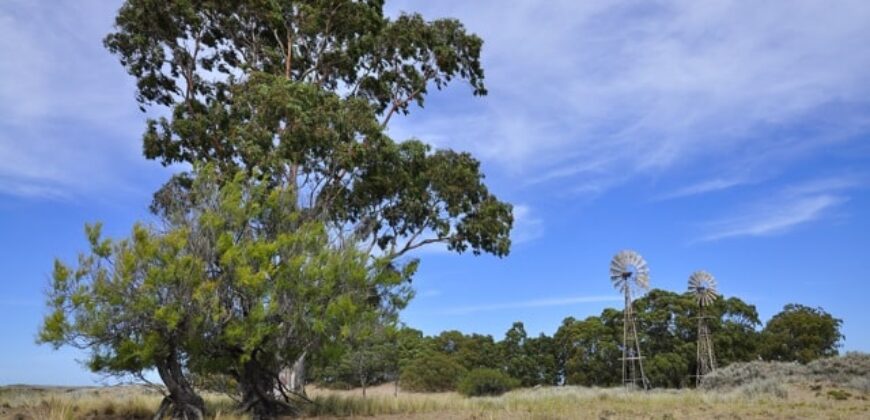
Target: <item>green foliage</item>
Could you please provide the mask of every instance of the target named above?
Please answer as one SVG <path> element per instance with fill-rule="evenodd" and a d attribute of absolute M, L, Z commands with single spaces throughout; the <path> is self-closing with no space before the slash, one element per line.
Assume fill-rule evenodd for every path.
<path fill-rule="evenodd" d="M 517 387 L 520 385 L 520 381 L 509 376 L 503 372 L 498 370 L 485 368 L 480 368 L 469 371 L 458 384 L 457 391 L 461 394 L 468 396 L 495 396 L 500 395 Z"/>
<path fill-rule="evenodd" d="M 645 372 L 653 386 L 666 387 L 681 387 L 691 383 L 689 376 L 695 370 L 698 305 L 692 296 L 654 289 L 634 302 L 641 348 L 645 356 Z M 621 311 L 606 308 L 600 316 L 587 318 L 581 322 L 568 317 L 554 335 L 557 348 L 554 353 L 566 383 L 591 386 L 613 386 L 621 383 L 621 352 L 623 315 Z M 735 298 L 717 300 L 705 309 L 709 328 L 714 338 L 714 345 L 719 365 L 724 366 L 735 361 L 751 360 L 756 354 L 758 335 L 755 329 L 759 322 L 755 308 Z"/>
<path fill-rule="evenodd" d="M 286 0 L 254 3 L 237 1 L 178 1 L 169 3 L 146 0 L 127 0 L 115 20 L 119 30 L 106 38 L 105 45 L 120 57 L 122 64 L 138 80 L 139 102 L 171 105 L 185 100 L 217 98 L 224 94 L 231 75 L 252 71 L 284 75 L 289 79 L 303 81 L 328 89 L 344 91 L 366 99 L 379 112 L 406 112 L 411 101 L 422 105 L 428 84 L 433 84 L 439 89 L 454 78 L 462 78 L 470 83 L 475 94 L 486 94 L 479 58 L 482 41 L 476 35 L 468 35 L 459 21 L 443 19 L 427 22 L 417 14 L 403 15 L 392 21 L 383 16 L 383 1 L 365 1 L 337 0 L 301 3 Z M 396 97 L 406 99 L 400 105 L 392 104 Z M 202 71 L 214 72 L 210 78 L 202 77 Z"/>
<path fill-rule="evenodd" d="M 725 299 L 717 299 L 711 307 L 709 312 L 715 316 L 710 321 L 717 361 L 720 366 L 725 366 L 734 362 L 751 360 L 757 357 L 761 338 L 757 331 L 760 321 L 755 307 L 735 297 Z"/>
<path fill-rule="evenodd" d="M 143 377 L 144 371 L 155 369 L 166 386 L 169 394 L 164 401 L 170 403 L 173 417 L 202 417 L 205 402 L 194 392 L 185 363 L 197 349 L 203 348 L 209 321 L 198 308 L 205 303 L 203 297 L 208 294 L 209 285 L 202 281 L 207 271 L 207 263 L 188 252 L 195 243 L 189 226 L 181 226 L 164 233 L 140 224 L 135 225 L 129 237 L 118 241 L 101 238 L 101 224 L 86 226 L 86 235 L 91 246 L 90 253 L 81 253 L 76 269 L 56 260 L 48 298 L 49 312 L 39 332 L 39 341 L 52 344 L 56 348 L 65 345 L 88 350 L 87 366 L 93 371 L 109 375 Z"/>
<path fill-rule="evenodd" d="M 416 14 L 384 18 L 381 1 L 331 0 L 306 4 L 288 0 L 251 3 L 234 1 L 158 2 L 150 0 L 126 0 L 116 19 L 116 31 L 105 38 L 106 46 L 137 81 L 139 104 L 167 107 L 167 117 L 148 121 L 144 138 L 145 156 L 166 164 L 212 162 L 220 173 L 255 170 L 275 185 L 293 185 L 301 194 L 297 203 L 301 216 L 325 222 L 328 228 L 354 232 L 353 239 L 367 249 L 378 248 L 391 259 L 436 241 L 454 251 L 508 255 L 512 222 L 511 206 L 498 200 L 484 185 L 479 162 L 467 153 L 433 149 L 418 140 L 395 142 L 384 133 L 391 116 L 408 112 L 412 102 L 422 106 L 430 86 L 440 89 L 456 78 L 469 82 L 475 94 L 486 94 L 479 57 L 482 41 L 451 18 L 428 21 Z M 154 209 L 160 213 L 185 201 L 186 181 L 179 176 L 156 194 Z"/>
<path fill-rule="evenodd" d="M 45 318 L 38 340 L 56 346 L 69 345 L 90 350 L 88 365 L 93 371 L 108 374 L 137 374 L 149 368 L 166 368 L 167 358 L 178 358 L 178 351 L 196 344 L 195 332 L 204 321 L 189 309 L 197 303 L 196 296 L 201 293 L 203 285 L 193 281 L 204 274 L 204 264 L 184 253 L 188 242 L 187 231 L 183 229 L 160 235 L 148 227 L 137 223 L 128 238 L 116 242 L 101 237 L 101 224 L 86 225 L 86 234 L 91 246 L 90 252 L 79 255 L 77 268 L 55 260 L 51 288 L 48 293 L 50 312 Z"/>
<path fill-rule="evenodd" d="M 554 336 L 557 349 L 557 353 L 565 383 L 573 385 L 586 385 L 611 386 L 621 382 L 621 365 L 618 358 L 622 357 L 620 344 L 621 328 L 617 334 L 616 325 L 610 321 L 612 310 L 605 310 L 600 317 L 590 317 L 582 321 L 578 321 L 572 318 L 566 318 Z"/>
<path fill-rule="evenodd" d="M 433 353 L 439 353 L 470 371 L 481 368 L 494 369 L 518 380 L 521 386 L 572 384 L 590 386 L 618 386 L 621 382 L 621 367 L 622 311 L 608 308 L 599 315 L 580 320 L 566 318 L 553 336 L 529 337 L 522 323 L 514 323 L 501 341 L 496 342 L 489 336 L 462 333 L 458 331 L 445 331 L 435 337 L 424 337 L 420 331 L 405 328 L 400 330 L 400 365 L 406 366 Z M 698 305 L 691 295 L 653 290 L 634 302 L 643 352 L 645 372 L 654 387 L 683 387 L 695 385 L 696 341 Z M 729 371 L 728 365 L 758 359 L 761 335 L 756 329 L 760 323 L 754 306 L 732 297 L 718 299 L 705 308 L 706 319 L 713 338 L 719 371 Z M 826 372 L 844 372 L 837 381 L 846 383 L 852 380 L 853 371 L 861 371 L 861 363 L 848 362 L 849 357 L 834 359 L 820 359 L 808 365 Z M 772 383 L 745 388 L 745 392 L 766 394 Z M 743 374 L 755 378 L 752 364 Z M 791 368 L 778 366 L 778 371 Z"/>
<path fill-rule="evenodd" d="M 467 335 L 455 330 L 450 331 L 445 331 L 432 339 L 432 344 L 436 350 L 448 355 L 454 360 L 468 370 L 481 367 L 486 367 L 495 368 L 500 366 L 501 355 L 495 342 L 491 336 L 476 334 Z"/>
<path fill-rule="evenodd" d="M 148 120 L 143 138 L 145 156 L 165 164 L 186 163 L 197 169 L 209 165 L 206 183 L 202 173 L 178 173 L 155 194 L 151 209 L 167 223 L 180 257 L 202 272 L 183 277 L 184 287 L 169 284 L 164 294 L 175 300 L 154 310 L 150 301 L 141 304 L 146 317 L 167 331 L 159 333 L 127 333 L 134 338 L 109 345 L 111 352 L 100 350 L 94 366 L 135 371 L 147 365 L 149 354 L 115 358 L 117 352 L 159 351 L 166 334 L 178 334 L 180 342 L 169 344 L 180 351 L 173 376 L 230 374 L 243 390 L 244 406 L 259 416 L 270 416 L 289 407 L 273 399 L 278 369 L 304 355 L 324 365 L 343 356 L 364 383 L 370 370 L 396 371 L 406 347 L 376 348 L 366 326 L 390 326 L 411 295 L 403 283 L 415 273 L 418 260 L 396 263 L 401 256 L 427 244 L 443 243 L 452 251 L 508 255 L 513 218 L 511 205 L 498 200 L 484 185 L 479 162 L 469 154 L 431 148 L 419 140 L 397 142 L 386 135 L 387 124 L 395 114 L 407 114 L 415 102 L 421 108 L 431 87 L 441 89 L 457 78 L 469 82 L 474 95 L 486 95 L 480 59 L 482 40 L 451 18 L 427 21 L 415 13 L 385 18 L 382 0 L 170 1 L 126 0 L 116 15 L 115 30 L 103 42 L 136 81 L 139 106 L 162 107 L 161 118 Z M 57 343 L 70 342 L 70 334 L 81 334 L 59 313 L 46 318 L 44 340 Z M 387 350 L 397 354 L 387 368 L 372 365 Z M 93 244 L 94 258 L 103 258 L 112 251 L 111 244 Z M 75 305 L 89 305 L 89 298 L 69 292 L 67 298 Z M 159 265 L 136 256 L 127 259 L 150 267 Z M 60 268 L 56 277 L 70 277 Z M 128 312 L 122 301 L 116 311 Z"/>
<path fill-rule="evenodd" d="M 365 325 L 359 323 L 353 326 L 351 336 L 339 350 L 343 352 L 339 360 L 322 360 L 314 366 L 312 377 L 319 385 L 336 389 L 349 389 L 357 386 L 362 387 L 365 393 L 366 387 L 397 379 L 399 371 L 399 350 L 398 331 L 390 325 L 381 325 L 377 323 Z"/>
<path fill-rule="evenodd" d="M 827 392 L 827 395 L 833 399 L 836 400 L 840 401 L 847 400 L 852 396 L 849 392 L 842 390 L 836 389 L 832 389 Z"/>
<path fill-rule="evenodd" d="M 820 308 L 813 308 L 797 304 L 789 304 L 784 307 L 783 311 L 773 316 L 762 331 L 761 354 L 766 360 L 809 362 L 818 358 L 838 355 L 837 349 L 843 336 L 840 332 L 841 320 L 835 318 Z"/>
<path fill-rule="evenodd" d="M 434 351 L 430 341 L 426 339 L 422 332 L 413 328 L 403 327 L 398 330 L 396 334 L 397 354 L 399 366 L 400 370 L 415 360 L 419 359 L 430 352 Z"/>
<path fill-rule="evenodd" d="M 435 392 L 450 391 L 456 389 L 457 383 L 466 373 L 466 369 L 443 353 L 431 352 L 422 355 L 417 359 L 408 362 L 403 368 L 401 374 L 401 381 L 403 388 L 413 391 L 424 392 Z"/>
<path fill-rule="evenodd" d="M 553 345 L 553 340 L 543 334 L 537 338 L 529 338 L 522 322 L 515 322 L 506 333 L 505 338 L 499 345 L 506 372 L 511 377 L 518 379 L 523 386 L 546 385 L 554 385 L 558 382 Z"/>
<path fill-rule="evenodd" d="M 293 210 L 294 190 L 271 186 L 240 174 L 230 182 L 218 183 L 214 171 L 207 167 L 197 171 L 191 187 L 192 206 L 166 216 L 162 232 L 137 224 L 129 238 L 115 242 L 101 239 L 99 225 L 86 229 L 93 252 L 81 256 L 77 269 L 56 262 L 50 301 L 53 310 L 46 318 L 40 339 L 58 346 L 66 344 L 91 350 L 89 367 L 103 373 L 141 375 L 143 371 L 154 367 L 167 385 L 178 383 L 190 393 L 191 373 L 207 384 L 211 375 L 228 375 L 248 393 L 272 392 L 277 386 L 276 380 L 285 360 L 292 360 L 302 353 L 349 340 L 355 326 L 395 318 L 395 309 L 404 306 L 411 294 L 406 281 L 413 272 L 370 257 L 353 247 L 334 248 L 322 223 L 305 221 Z"/>
<path fill-rule="evenodd" d="M 469 371 L 477 369 L 494 369 L 518 380 L 521 386 L 552 385 L 617 386 L 621 384 L 621 367 L 622 311 L 608 308 L 599 315 L 580 320 L 566 318 L 553 336 L 528 337 L 522 322 L 514 323 L 501 341 L 496 342 L 491 337 L 478 334 L 464 334 L 458 331 L 445 331 L 436 336 L 426 338 L 420 331 L 405 328 L 398 331 L 401 366 L 407 366 L 434 353 L 441 354 Z M 635 301 L 639 331 L 645 357 L 644 362 L 645 372 L 654 387 L 684 387 L 693 385 L 696 359 L 697 303 L 691 295 L 654 290 Z M 736 380 L 738 385 L 770 379 L 769 383 L 759 383 L 742 390 L 751 394 L 781 394 L 774 385 L 775 379 L 760 370 L 771 366 L 765 363 L 743 365 L 748 361 L 757 359 L 761 335 L 756 329 L 759 323 L 755 307 L 734 297 L 718 299 L 705 309 L 706 320 L 713 337 L 719 370 L 704 382 L 721 384 Z M 863 389 L 867 383 L 853 378 L 865 371 L 865 358 L 847 357 L 815 360 L 806 366 L 814 372 L 818 370 L 828 380 L 844 383 L 855 381 L 855 389 Z M 787 364 L 770 368 L 780 373 L 792 370 L 796 365 Z"/>

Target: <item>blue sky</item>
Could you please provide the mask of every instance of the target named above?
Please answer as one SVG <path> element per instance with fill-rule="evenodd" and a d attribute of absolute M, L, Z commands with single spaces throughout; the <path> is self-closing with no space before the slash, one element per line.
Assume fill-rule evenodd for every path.
<path fill-rule="evenodd" d="M 426 249 L 415 284 L 419 294 L 402 316 L 408 324 L 430 334 L 451 328 L 501 337 L 514 320 L 523 320 L 529 333 L 553 332 L 565 316 L 584 317 L 620 303 L 606 276 L 610 257 L 621 248 L 634 248 L 649 260 L 652 286 L 681 292 L 691 271 L 703 268 L 717 275 L 722 293 L 754 303 L 764 321 L 790 302 L 822 307 L 844 320 L 845 350 L 870 350 L 870 314 L 865 310 L 869 271 L 870 149 L 870 8 L 865 1 L 549 1 L 453 1 L 388 1 L 389 12 L 418 11 L 429 17 L 455 16 L 485 39 L 484 62 L 490 96 L 475 99 L 461 84 L 431 95 L 425 107 L 393 122 L 390 133 L 397 138 L 417 137 L 439 146 L 467 150 L 480 158 L 493 191 L 516 206 L 515 248 L 507 259 L 450 254 L 438 249 Z M 34 345 L 53 257 L 70 261 L 85 247 L 83 224 L 101 219 L 110 235 L 124 235 L 135 220 L 146 218 L 150 195 L 172 171 L 140 156 L 144 115 L 136 109 L 133 81 L 101 46 L 119 1 L 6 1 L 0 4 L 0 220 L 0 383 L 80 384 L 101 379 L 77 365 L 78 352 Z"/>

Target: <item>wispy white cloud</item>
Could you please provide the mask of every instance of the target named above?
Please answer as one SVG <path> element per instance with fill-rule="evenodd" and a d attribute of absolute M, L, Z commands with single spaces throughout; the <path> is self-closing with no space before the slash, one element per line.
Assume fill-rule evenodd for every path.
<path fill-rule="evenodd" d="M 836 176 L 816 179 L 811 181 L 796 185 L 787 188 L 786 193 L 793 195 L 803 195 L 823 193 L 836 192 L 867 186 L 867 177 L 857 174 L 849 174 L 851 175 Z"/>
<path fill-rule="evenodd" d="M 800 225 L 819 219 L 830 209 L 844 202 L 845 198 L 832 195 L 817 195 L 819 196 L 800 197 L 792 201 L 782 202 L 775 205 L 769 205 L 756 213 L 733 219 L 722 220 L 712 224 L 714 232 L 702 238 L 707 242 L 731 237 L 746 236 L 764 236 L 784 233 Z"/>
<path fill-rule="evenodd" d="M 14 58 L 0 61 L 0 108 L 9 122 L 26 122 L 40 118 L 69 118 L 107 125 L 113 124 L 137 109 L 134 100 L 134 82 L 115 59 L 103 48 L 102 39 L 111 30 L 115 13 L 120 6 L 120 1 L 87 0 L 65 3 L 45 3 L 22 0 L 8 0 L 0 6 L 0 49 L 5 57 Z"/>
<path fill-rule="evenodd" d="M 426 289 L 417 293 L 417 296 L 421 298 L 430 298 L 437 297 L 441 295 L 442 295 L 442 291 L 437 289 Z"/>
<path fill-rule="evenodd" d="M 555 190 L 578 194 L 599 194 L 642 175 L 698 165 L 716 170 L 735 166 L 763 152 L 767 158 L 754 164 L 771 167 L 870 130 L 870 118 L 857 109 L 870 106 L 870 53 L 863 41 L 870 38 L 870 6 L 862 0 L 845 0 L 823 3 L 810 0 L 754 2 L 672 0 L 657 2 L 555 0 L 546 2 L 518 0 L 505 7 L 497 0 L 465 1 L 398 0 L 387 3 L 390 10 L 418 10 L 428 17 L 455 16 L 485 39 L 484 60 L 491 96 L 468 103 L 452 99 L 470 97 L 461 85 L 431 95 L 436 106 L 397 120 L 390 130 L 399 138 L 417 136 L 436 145 L 471 150 L 489 166 L 495 164 L 517 180 L 517 188 L 539 188 L 543 184 L 564 184 Z M 0 55 L 14 59 L 0 61 L 0 177 L 6 194 L 57 196 L 94 188 L 94 181 L 117 180 L 130 173 L 130 162 L 145 166 L 140 153 L 141 116 L 135 110 L 133 81 L 100 44 L 121 1 L 86 0 L 64 3 L 10 0 L 0 3 Z M 810 117 L 821 120 L 820 128 L 797 139 L 780 139 L 767 135 L 773 128 L 795 129 Z M 87 127 L 93 132 L 65 133 L 43 129 L 52 120 L 67 126 Z M 689 186 L 677 194 L 692 194 L 724 187 L 725 181 Z"/>
<path fill-rule="evenodd" d="M 543 219 L 535 214 L 533 210 L 529 205 L 523 204 L 518 204 L 513 207 L 514 224 L 511 233 L 511 238 L 513 245 L 525 243 L 533 241 L 543 236 L 545 231 Z M 414 256 L 435 255 L 447 255 L 452 253 L 445 243 L 435 243 L 417 249 L 412 251 Z M 436 237 L 434 233 L 430 232 L 426 237 L 432 238 Z"/>
<path fill-rule="evenodd" d="M 849 176 L 818 179 L 784 189 L 781 193 L 767 195 L 764 200 L 756 203 L 736 216 L 721 219 L 707 224 L 708 232 L 699 241 L 714 241 L 727 238 L 746 236 L 767 236 L 785 233 L 797 227 L 823 218 L 832 214 L 834 209 L 849 200 L 847 193 L 848 190 L 862 185 L 859 177 Z"/>
<path fill-rule="evenodd" d="M 535 215 L 530 206 L 521 204 L 514 206 L 513 210 L 514 220 L 514 226 L 511 233 L 512 241 L 516 244 L 527 242 L 540 238 L 544 233 L 544 227 L 543 220 Z"/>
<path fill-rule="evenodd" d="M 680 188 L 668 193 L 662 195 L 657 198 L 659 200 L 666 200 L 680 198 L 724 190 L 743 185 L 749 183 L 746 178 L 734 177 L 736 178 L 715 178 L 706 180 Z"/>
<path fill-rule="evenodd" d="M 49 3 L 11 0 L 0 3 L 0 55 L 7 58 L 0 61 L 0 148 L 0 194 L 57 200 L 74 198 L 79 195 L 129 190 L 148 169 L 159 172 L 159 166 L 145 162 L 141 155 L 141 134 L 144 119 L 136 107 L 133 81 L 118 63 L 102 46 L 101 39 L 110 30 L 119 1 L 86 0 L 74 2 Z"/>
<path fill-rule="evenodd" d="M 71 198 L 69 194 L 55 185 L 41 185 L 37 182 L 23 182 L 19 179 L 4 179 L 0 178 L 0 195 L 4 194 L 9 195 L 23 197 L 33 197 L 47 199 L 55 201 L 63 201 Z"/>
<path fill-rule="evenodd" d="M 526 182 L 526 185 L 531 185 L 538 184 L 549 181 L 572 177 L 582 174 L 599 174 L 605 168 L 608 162 L 605 158 L 597 161 L 580 161 L 545 170 L 541 174 L 530 177 Z"/>
<path fill-rule="evenodd" d="M 510 309 L 531 308 L 565 306 L 583 303 L 610 302 L 618 302 L 624 298 L 617 296 L 576 296 L 576 297 L 541 299 L 516 302 L 475 305 L 458 307 L 447 309 L 442 313 L 450 315 L 463 315 L 472 313 L 503 310 Z"/>
<path fill-rule="evenodd" d="M 698 166 L 715 173 L 751 162 L 763 168 L 781 167 L 822 148 L 870 131 L 870 121 L 863 112 L 870 106 L 870 53 L 862 40 L 870 38 L 870 4 L 859 0 L 820 3 L 812 0 L 754 2 L 673 0 L 660 2 L 603 1 L 517 1 L 504 8 L 500 2 L 447 0 L 438 2 L 396 1 L 395 9 L 421 10 L 428 16 L 457 16 L 485 40 L 484 57 L 491 94 L 488 98 L 459 107 L 456 112 L 419 112 L 397 122 L 402 132 L 434 136 L 441 145 L 467 149 L 528 182 L 517 184 L 561 183 L 569 189 L 579 181 L 606 189 L 647 174 L 665 173 Z M 735 180 L 715 180 L 677 193 L 687 195 L 737 186 Z M 794 132 L 807 123 L 814 127 L 794 138 L 784 135 L 782 130 Z M 765 154 L 763 163 L 754 157 Z"/>

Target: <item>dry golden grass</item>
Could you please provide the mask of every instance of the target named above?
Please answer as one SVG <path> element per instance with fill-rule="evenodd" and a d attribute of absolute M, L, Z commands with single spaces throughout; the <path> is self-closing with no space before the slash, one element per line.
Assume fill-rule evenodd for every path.
<path fill-rule="evenodd" d="M 322 391 L 314 397 L 321 406 L 321 411 L 313 413 L 323 416 L 348 415 L 362 416 L 377 415 L 387 418 L 516 419 L 601 419 L 721 418 L 725 419 L 748 418 L 840 419 L 870 418 L 870 407 L 866 393 L 852 393 L 851 399 L 837 400 L 826 393 L 808 386 L 791 385 L 785 388 L 766 386 L 721 392 L 686 390 L 657 390 L 646 392 L 576 387 L 558 387 L 518 390 L 499 397 L 465 398 L 454 393 L 432 394 L 400 394 L 399 398 L 392 397 L 392 386 L 370 390 L 369 397 L 363 400 L 357 391 Z"/>
<path fill-rule="evenodd" d="M 310 388 L 309 393 L 316 403 L 307 408 L 307 417 L 326 418 L 372 416 L 385 419 L 610 419 L 695 419 L 700 418 L 723 419 L 853 419 L 870 418 L 870 407 L 867 392 L 848 389 L 846 398 L 842 399 L 842 389 L 830 384 L 761 384 L 726 391 L 656 390 L 645 392 L 577 387 L 557 387 L 517 390 L 499 397 L 467 398 L 454 393 L 421 394 L 400 392 L 398 398 L 394 397 L 392 384 L 368 389 L 366 399 L 362 398 L 360 390 L 338 391 Z M 159 393 L 138 387 L 90 388 L 0 387 L 0 419 L 108 419 L 149 418 L 160 402 Z M 247 418 L 233 413 L 231 400 L 209 394 L 206 398 L 213 419 L 231 420 Z"/>
<path fill-rule="evenodd" d="M 160 404 L 162 395 L 155 390 L 139 386 L 95 387 L 56 387 L 10 386 L 0 388 L 0 419 L 68 420 L 81 419 L 150 419 Z M 232 401 L 225 397 L 214 395 L 205 395 L 206 402 L 216 418 L 228 420 L 246 417 L 228 417 L 220 413 L 232 412 Z"/>

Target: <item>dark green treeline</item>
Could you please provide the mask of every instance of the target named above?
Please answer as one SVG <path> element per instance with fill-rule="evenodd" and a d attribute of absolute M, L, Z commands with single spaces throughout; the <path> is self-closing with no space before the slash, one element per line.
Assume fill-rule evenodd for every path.
<path fill-rule="evenodd" d="M 608 307 L 599 315 L 581 319 L 566 317 L 553 335 L 528 336 L 522 322 L 515 322 L 500 341 L 489 335 L 467 334 L 457 331 L 445 331 L 436 336 L 425 336 L 418 330 L 406 327 L 396 330 L 386 329 L 347 350 L 340 361 L 316 367 L 313 379 L 321 385 L 333 387 L 366 386 L 399 379 L 403 388 L 424 391 L 451 390 L 466 372 L 479 368 L 497 369 L 518 380 L 523 386 L 554 385 L 615 386 L 621 383 L 621 348 L 623 312 Z M 737 362 L 761 359 L 807 363 L 812 360 L 835 355 L 843 337 L 840 332 L 842 322 L 821 309 L 791 304 L 770 319 L 763 328 L 755 306 L 735 297 L 719 299 L 705 310 L 713 338 L 718 367 Z M 645 371 L 653 387 L 679 388 L 694 385 L 693 374 L 696 368 L 697 305 L 692 296 L 655 289 L 635 301 Z"/>

